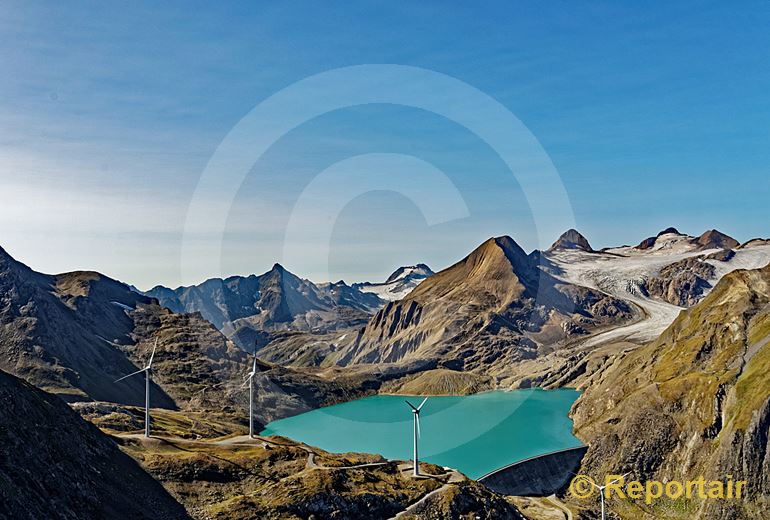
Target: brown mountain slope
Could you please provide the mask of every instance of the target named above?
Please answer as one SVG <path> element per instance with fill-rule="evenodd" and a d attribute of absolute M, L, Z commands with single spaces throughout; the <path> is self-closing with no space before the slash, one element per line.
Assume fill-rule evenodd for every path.
<path fill-rule="evenodd" d="M 607 364 L 607 368 L 593 379 L 573 410 L 577 434 L 591 446 L 584 462 L 586 472 L 599 475 L 632 471 L 636 479 L 695 478 L 703 474 L 710 478 L 724 478 L 728 475 L 749 482 L 749 498 L 745 501 L 724 501 L 660 503 L 657 510 L 638 504 L 623 504 L 630 518 L 653 518 L 665 515 L 669 518 L 759 518 L 770 506 L 768 430 L 770 426 L 770 346 L 770 270 L 769 266 L 759 270 L 737 271 L 725 276 L 702 302 L 683 313 L 655 342 L 627 353 Z"/>
<path fill-rule="evenodd" d="M 0 370 L 0 497 L 0 518 L 19 520 L 50 518 L 80 520 L 108 518 L 113 519 L 189 519 L 182 507 L 132 459 L 121 452 L 112 440 L 81 418 L 57 397 L 46 393 Z"/>
<path fill-rule="evenodd" d="M 732 249 L 737 247 L 741 244 L 737 240 L 717 230 L 713 229 L 705 232 L 695 240 L 695 242 L 701 250 L 716 249 Z"/>
<path fill-rule="evenodd" d="M 123 354 L 109 342 L 130 343 L 134 324 L 128 312 L 138 306 L 151 304 L 152 300 L 130 291 L 127 286 L 96 273 L 79 272 L 53 276 L 37 273 L 12 258 L 0 248 L 0 369 L 10 372 L 41 388 L 58 394 L 70 400 L 95 399 L 117 401 L 123 398 L 135 403 L 142 399 L 143 389 L 119 389 L 113 383 L 118 374 L 127 374 L 137 369 Z M 173 403 L 159 392 L 157 401 L 170 407 Z"/>
<path fill-rule="evenodd" d="M 463 260 L 427 279 L 402 300 L 390 303 L 376 314 L 358 334 L 332 352 L 328 359 L 342 365 L 379 362 L 401 362 L 406 360 L 427 359 L 439 360 L 448 368 L 463 369 L 507 363 L 537 356 L 541 344 L 554 344 L 572 335 L 584 333 L 589 329 L 630 319 L 634 311 L 628 304 L 598 291 L 561 282 L 539 268 L 539 254 L 528 255 L 509 237 L 498 237 L 486 241 Z"/>

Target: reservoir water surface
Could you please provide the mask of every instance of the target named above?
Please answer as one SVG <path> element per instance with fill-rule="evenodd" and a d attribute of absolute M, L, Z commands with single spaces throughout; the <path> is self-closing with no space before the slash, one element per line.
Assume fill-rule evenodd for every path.
<path fill-rule="evenodd" d="M 467 396 L 448 396 L 430 397 L 421 412 L 420 460 L 458 469 L 474 480 L 503 466 L 528 458 L 558 450 L 582 446 L 581 442 L 572 434 L 572 423 L 567 414 L 580 392 L 570 389 L 549 390 L 528 389 L 505 392 L 497 391 Z M 281 435 L 334 453 L 355 452 L 379 453 L 390 459 L 409 460 L 412 455 L 412 413 L 404 399 L 418 406 L 422 398 L 405 396 L 377 395 L 308 412 L 300 415 L 271 422 L 260 434 L 265 435 Z"/>

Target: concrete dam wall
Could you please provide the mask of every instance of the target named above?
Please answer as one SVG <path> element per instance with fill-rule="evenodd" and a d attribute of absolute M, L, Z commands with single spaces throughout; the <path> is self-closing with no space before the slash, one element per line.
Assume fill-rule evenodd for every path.
<path fill-rule="evenodd" d="M 558 451 L 517 462 L 494 471 L 477 480 L 492 490 L 501 494 L 519 496 L 548 496 L 566 488 L 577 470 L 588 448 L 587 446 Z"/>

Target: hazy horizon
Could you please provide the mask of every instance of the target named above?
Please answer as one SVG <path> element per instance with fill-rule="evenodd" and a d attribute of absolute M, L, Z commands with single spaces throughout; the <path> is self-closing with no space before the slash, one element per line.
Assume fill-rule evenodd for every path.
<path fill-rule="evenodd" d="M 671 5 L 485 3 L 483 7 L 424 3 L 236 3 L 225 6 L 173 2 L 159 6 L 141 2 L 119 7 L 97 2 L 77 5 L 12 1 L 0 6 L 0 36 L 5 72 L 0 79 L 0 183 L 4 197 L 0 209 L 0 245 L 19 260 L 44 273 L 92 269 L 142 288 L 196 284 L 210 277 L 266 272 L 276 262 L 308 280 L 381 281 L 398 266 L 425 263 L 437 270 L 456 262 L 490 236 L 511 235 L 526 251 L 549 246 L 566 227 L 577 227 L 596 248 L 636 243 L 671 225 L 694 236 L 714 227 L 742 241 L 770 235 L 767 174 L 770 166 L 768 34 L 770 3 L 748 1 L 741 10 L 730 4 L 685 2 Z M 511 171 L 491 143 L 440 112 L 384 102 L 341 107 L 293 126 L 253 162 L 233 198 L 214 190 L 200 193 L 196 226 L 185 227 L 198 182 L 231 131 L 262 102 L 315 74 L 363 64 L 396 64 L 442 73 L 494 99 L 524 124 L 552 163 L 570 207 L 554 198 L 553 219 L 541 206 L 539 221 L 521 179 L 530 171 Z M 308 242 L 328 242 L 328 255 L 283 255 L 291 222 Z M 371 154 L 419 158 L 400 167 L 358 169 L 346 160 Z M 469 100 L 436 90 L 435 105 L 460 113 Z M 275 121 L 269 118 L 248 136 L 258 143 Z M 207 215 L 224 206 L 228 213 L 224 230 Z M 405 94 L 420 87 L 394 78 Z M 310 90 L 307 95 L 325 99 L 328 93 Z M 453 190 L 460 197 L 450 204 L 446 196 Z M 334 167 L 337 174 L 319 182 Z"/>
<path fill-rule="evenodd" d="M 435 273 L 445 269 L 461 260 L 486 240 L 502 235 L 491 235 L 481 240 L 470 249 L 462 253 L 445 265 L 432 265 L 426 261 L 404 262 L 395 266 L 376 277 L 353 279 L 340 278 L 330 279 L 317 279 L 295 270 L 279 261 L 275 261 L 256 270 L 240 272 L 232 272 L 207 276 L 188 284 L 168 284 L 161 281 L 148 286 L 139 285 L 132 280 L 124 279 L 113 276 L 109 272 L 97 271 L 104 275 L 117 279 L 124 283 L 132 285 L 143 291 L 147 291 L 158 286 L 162 286 L 174 289 L 184 286 L 197 285 L 209 279 L 220 278 L 224 279 L 235 276 L 242 276 L 261 275 L 267 273 L 278 263 L 294 274 L 304 279 L 308 279 L 315 283 L 337 282 L 341 280 L 349 284 L 364 282 L 380 283 L 385 281 L 387 277 L 401 267 L 427 264 Z M 650 236 L 654 236 L 670 227 L 675 227 L 682 234 L 698 237 L 704 232 L 715 229 L 735 238 L 742 244 L 756 238 L 769 238 L 767 237 L 758 237 L 740 238 L 720 228 L 709 228 L 697 233 L 689 232 L 674 226 L 667 226 L 647 236 L 640 237 L 638 241 L 632 242 L 598 245 L 592 242 L 590 237 L 586 236 L 592 247 L 598 251 L 604 249 L 625 246 L 634 246 Z M 2 248 L 16 260 L 38 271 L 48 274 L 60 274 L 73 271 L 93 271 L 93 268 L 83 267 L 72 269 L 45 271 L 37 268 L 16 255 L 0 244 L 0 248 Z M 528 249 L 524 248 L 527 253 L 532 253 L 535 249 Z M 520 245 L 515 236 L 510 236 Z M 560 237 L 553 237 L 555 241 Z"/>

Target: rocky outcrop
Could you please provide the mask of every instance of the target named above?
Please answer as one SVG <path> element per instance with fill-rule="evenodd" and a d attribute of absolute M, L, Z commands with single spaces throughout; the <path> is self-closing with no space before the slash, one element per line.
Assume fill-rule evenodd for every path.
<path fill-rule="evenodd" d="M 554 244 L 550 247 L 548 251 L 567 250 L 581 250 L 587 252 L 594 252 L 594 251 L 587 239 L 575 229 L 570 229 L 561 235 Z"/>
<path fill-rule="evenodd" d="M 700 250 L 719 249 L 732 249 L 737 247 L 741 244 L 737 240 L 717 230 L 713 229 L 703 233 L 703 234 L 694 241 Z"/>
<path fill-rule="evenodd" d="M 705 260 L 713 260 L 723 262 L 729 262 L 734 258 L 736 254 L 734 250 L 730 249 L 723 249 L 723 250 L 712 253 L 705 256 L 704 257 Z"/>
<path fill-rule="evenodd" d="M 689 307 L 697 303 L 711 286 L 708 280 L 713 279 L 716 273 L 716 268 L 712 264 L 705 262 L 703 256 L 692 257 L 670 264 L 662 269 L 657 277 L 646 280 L 643 286 L 649 296 L 655 297 L 677 306 Z"/>

